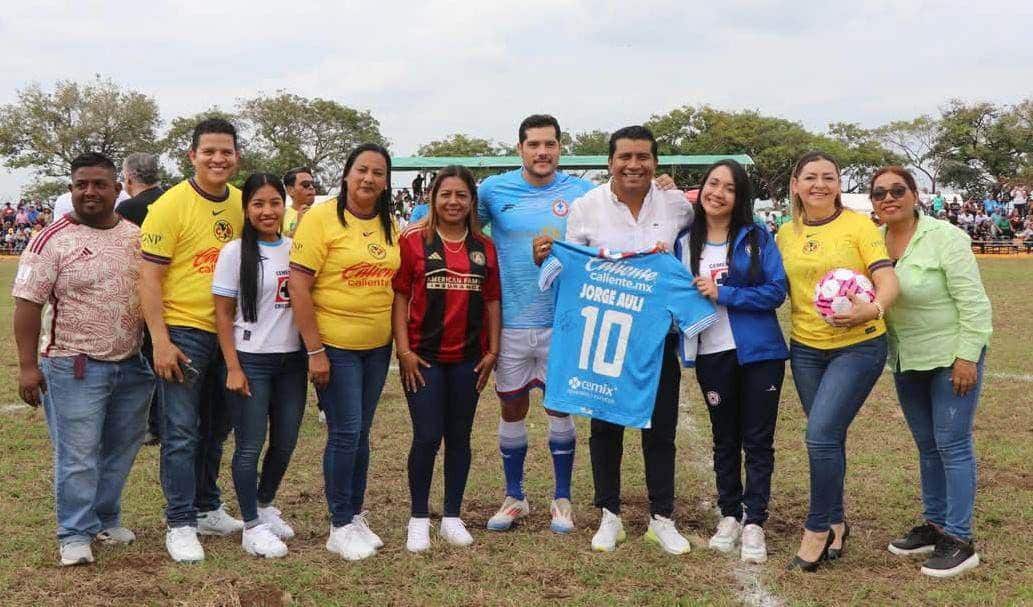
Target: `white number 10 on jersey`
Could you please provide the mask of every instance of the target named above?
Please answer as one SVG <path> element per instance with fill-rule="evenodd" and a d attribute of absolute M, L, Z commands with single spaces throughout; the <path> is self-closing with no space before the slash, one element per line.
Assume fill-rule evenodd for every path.
<path fill-rule="evenodd" d="M 586 319 L 579 357 L 579 369 L 589 370 L 589 359 L 592 358 L 591 370 L 597 374 L 615 378 L 620 377 L 628 345 L 628 340 L 634 318 L 630 314 L 614 310 L 605 310 L 602 316 L 601 323 L 599 323 L 599 308 L 595 306 L 587 306 L 581 309 L 581 315 Z M 615 324 L 619 329 L 613 360 L 607 362 L 605 359 L 611 333 Z M 599 328 L 598 343 L 596 343 L 596 324 L 600 324 Z M 591 351 L 595 343 L 595 355 L 591 358 Z"/>

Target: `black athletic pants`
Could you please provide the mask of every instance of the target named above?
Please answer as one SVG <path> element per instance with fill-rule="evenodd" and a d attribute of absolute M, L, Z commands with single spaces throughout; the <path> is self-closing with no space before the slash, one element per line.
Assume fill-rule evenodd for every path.
<path fill-rule="evenodd" d="M 719 506 L 723 517 L 729 516 L 741 519 L 745 509 L 745 524 L 763 525 L 766 520 L 774 461 L 773 441 L 785 366 L 783 360 L 772 360 L 740 365 L 734 350 L 698 356 L 696 360 L 696 374 L 710 417 L 713 436 L 713 458 Z M 742 481 L 743 453 L 745 453 L 745 490 Z"/>
<path fill-rule="evenodd" d="M 680 379 L 680 366 L 677 358 L 678 336 L 672 334 L 667 337 L 664 347 L 661 372 L 650 428 L 641 430 L 641 439 L 647 488 L 651 514 L 670 518 L 673 512 L 674 494 L 675 439 L 677 426 Z M 604 421 L 593 419 L 591 423 L 590 449 L 595 489 L 595 506 L 606 509 L 616 514 L 620 514 L 621 472 L 624 427 Z"/>

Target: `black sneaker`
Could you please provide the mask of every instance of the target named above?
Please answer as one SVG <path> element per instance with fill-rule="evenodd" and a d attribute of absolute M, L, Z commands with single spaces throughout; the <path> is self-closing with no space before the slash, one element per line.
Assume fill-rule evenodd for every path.
<path fill-rule="evenodd" d="M 931 556 L 922 566 L 921 573 L 931 576 L 941 578 L 953 577 L 978 566 L 980 561 L 979 556 L 976 552 L 972 541 L 964 541 L 943 533 L 941 538 L 937 543 Z"/>
<path fill-rule="evenodd" d="M 925 554 L 931 553 L 942 536 L 941 531 L 929 522 L 919 526 L 913 527 L 904 537 L 893 540 L 888 546 L 888 550 L 894 554 L 902 556 Z"/>

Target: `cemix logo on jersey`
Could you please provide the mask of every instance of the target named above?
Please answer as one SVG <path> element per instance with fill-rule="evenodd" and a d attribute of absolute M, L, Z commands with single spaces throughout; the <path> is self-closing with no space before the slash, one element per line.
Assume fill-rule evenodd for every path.
<path fill-rule="evenodd" d="M 341 272 L 341 278 L 348 286 L 353 287 L 371 286 L 376 287 L 389 286 L 395 272 L 392 268 L 377 264 L 366 262 L 360 262 L 344 268 Z"/>
<path fill-rule="evenodd" d="M 614 396 L 617 390 L 616 386 L 582 379 L 575 376 L 568 379 L 568 386 L 569 392 L 582 395 L 592 396 L 596 398 L 612 404 L 614 401 Z"/>
<path fill-rule="evenodd" d="M 209 274 L 213 273 L 219 254 L 219 249 L 214 246 L 196 253 L 193 260 L 193 266 L 198 273 L 203 274 Z"/>

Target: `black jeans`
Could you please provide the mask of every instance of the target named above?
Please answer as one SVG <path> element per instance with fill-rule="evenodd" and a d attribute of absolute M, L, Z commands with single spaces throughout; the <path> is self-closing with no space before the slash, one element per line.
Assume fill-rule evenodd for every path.
<path fill-rule="evenodd" d="M 780 395 L 785 371 L 784 360 L 771 360 L 741 365 L 737 361 L 737 351 L 733 350 L 698 356 L 696 360 L 696 375 L 708 409 L 713 435 L 713 459 L 719 506 L 723 517 L 731 516 L 741 520 L 745 508 L 745 524 L 763 525 L 767 518 L 774 459 L 773 443 Z M 743 452 L 745 455 L 745 491 L 742 480 Z"/>
<path fill-rule="evenodd" d="M 660 378 L 651 421 L 651 428 L 642 430 L 641 437 L 647 488 L 651 514 L 670 517 L 673 512 L 674 492 L 675 439 L 677 426 L 680 379 L 680 369 L 677 357 L 678 335 L 669 335 L 665 341 Z M 616 514 L 620 514 L 621 469 L 624 427 L 594 418 L 591 422 L 590 448 L 595 490 L 595 506 L 606 509 Z"/>
<path fill-rule="evenodd" d="M 447 517 L 459 517 L 471 461 L 470 436 L 479 397 L 476 387 L 478 375 L 474 370 L 477 360 L 456 363 L 434 363 L 431 367 L 419 369 L 426 384 L 413 393 L 406 393 L 413 429 L 413 439 L 408 459 L 408 476 L 411 499 L 411 516 L 415 518 L 429 518 L 429 497 L 435 461 L 440 445 L 444 440 L 444 504 L 443 515 Z"/>

